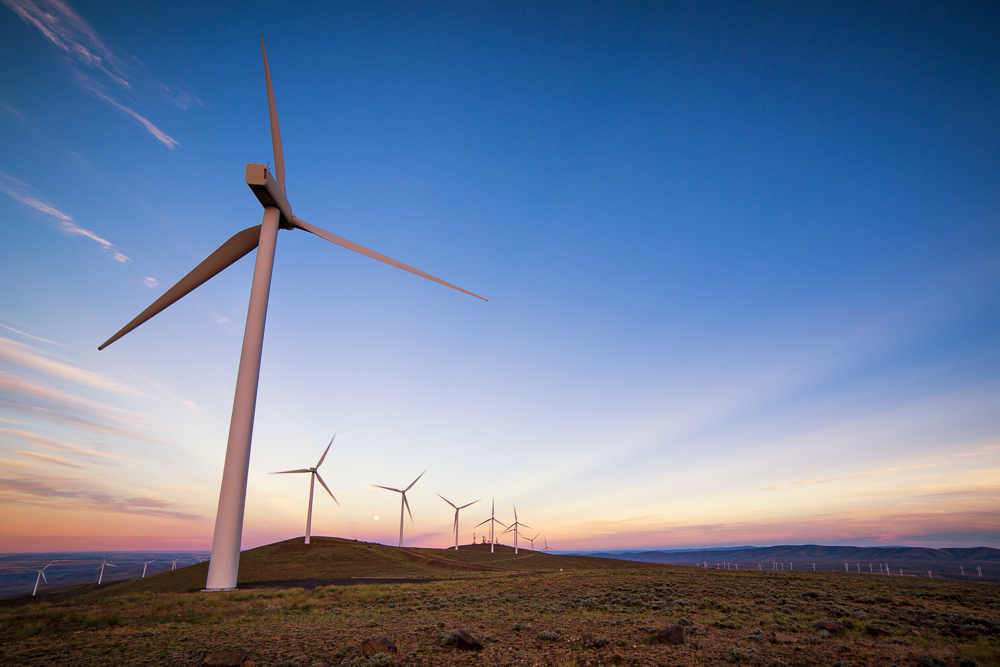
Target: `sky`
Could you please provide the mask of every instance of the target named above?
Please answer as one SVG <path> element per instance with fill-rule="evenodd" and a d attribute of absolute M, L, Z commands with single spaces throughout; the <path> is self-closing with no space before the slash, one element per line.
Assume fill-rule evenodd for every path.
<path fill-rule="evenodd" d="M 242 547 L 304 535 L 309 476 L 268 473 L 312 466 L 337 433 L 320 473 L 341 504 L 317 492 L 312 533 L 396 544 L 400 496 L 371 486 L 404 487 L 427 470 L 410 492 L 405 544 L 432 547 L 452 544 L 453 503 L 480 502 L 461 512 L 460 542 L 480 541 L 494 500 L 497 519 L 510 524 L 515 506 L 529 536 L 558 550 L 640 549 L 782 544 L 1000 546 L 1000 7 L 995 3 L 502 3 L 229 3 L 1 0 L 0 13 L 0 551 L 206 549 L 210 546 L 253 266 L 250 255 L 102 352 L 96 348 L 234 233 L 261 222 L 262 208 L 244 182 L 245 163 L 273 163 L 260 44 L 265 36 L 284 148 L 287 196 L 297 217 L 486 297 L 487 303 L 363 257 L 301 231 L 279 232 L 259 385 Z"/>

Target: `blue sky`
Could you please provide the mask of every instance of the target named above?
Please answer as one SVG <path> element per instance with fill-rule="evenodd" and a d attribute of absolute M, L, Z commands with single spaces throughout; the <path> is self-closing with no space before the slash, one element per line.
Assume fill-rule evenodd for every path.
<path fill-rule="evenodd" d="M 463 513 L 463 543 L 496 497 L 501 521 L 518 515 L 558 548 L 639 548 L 800 542 L 1000 546 L 1000 285 L 998 11 L 994 4 L 864 3 L 820 7 L 775 3 L 464 5 L 332 3 L 309 6 L 103 3 L 4 0 L 0 12 L 0 325 L 0 538 L 11 548 L 206 548 L 211 535 L 252 268 L 248 257 L 103 352 L 95 348 L 237 230 L 259 223 L 262 211 L 242 178 L 246 162 L 272 162 L 259 39 L 265 33 L 284 143 L 288 198 L 299 217 L 489 298 L 488 304 L 363 258 L 299 231 L 279 234 L 257 409 L 244 547 L 302 534 L 307 480 L 265 473 L 313 465 L 333 432 L 340 434 L 322 471 L 343 506 L 318 498 L 313 532 L 393 543 L 398 499 L 369 485 L 401 486 L 428 469 L 412 493 L 408 544 L 446 545 L 453 515 L 436 492 L 458 503 L 484 499 Z"/>

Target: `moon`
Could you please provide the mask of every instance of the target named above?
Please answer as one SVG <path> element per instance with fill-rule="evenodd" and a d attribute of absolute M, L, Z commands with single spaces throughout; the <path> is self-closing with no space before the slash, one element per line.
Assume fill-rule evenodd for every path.
<path fill-rule="evenodd" d="M 375 521 L 378 521 L 379 520 L 379 516 L 377 515 L 375 515 L 374 518 Z"/>

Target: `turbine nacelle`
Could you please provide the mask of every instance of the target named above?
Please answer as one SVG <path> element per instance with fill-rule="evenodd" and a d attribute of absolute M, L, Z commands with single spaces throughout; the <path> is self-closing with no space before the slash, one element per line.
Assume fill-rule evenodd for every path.
<path fill-rule="evenodd" d="M 246 183 L 264 208 L 275 207 L 281 212 L 280 228 L 288 229 L 292 228 L 293 215 L 285 194 L 281 187 L 271 174 L 266 165 L 251 163 L 247 163 L 245 173 Z"/>

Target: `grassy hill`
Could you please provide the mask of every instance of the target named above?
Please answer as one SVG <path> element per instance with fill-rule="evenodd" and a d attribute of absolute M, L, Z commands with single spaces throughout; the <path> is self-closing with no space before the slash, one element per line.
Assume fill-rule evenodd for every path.
<path fill-rule="evenodd" d="M 311 545 L 305 545 L 301 536 L 241 552 L 238 586 L 244 588 L 311 586 L 341 583 L 408 580 L 418 581 L 508 576 L 515 573 L 658 568 L 662 565 L 580 556 L 553 555 L 522 548 L 516 555 L 512 547 L 496 544 L 494 553 L 490 553 L 489 545 L 462 545 L 459 550 L 449 549 L 400 548 L 332 537 L 313 537 Z M 207 577 L 208 561 L 175 570 L 102 586 L 90 585 L 73 588 L 71 596 L 80 600 L 144 593 L 177 593 L 202 590 Z M 39 598 L 65 600 L 70 591 L 57 588 L 40 593 Z"/>

